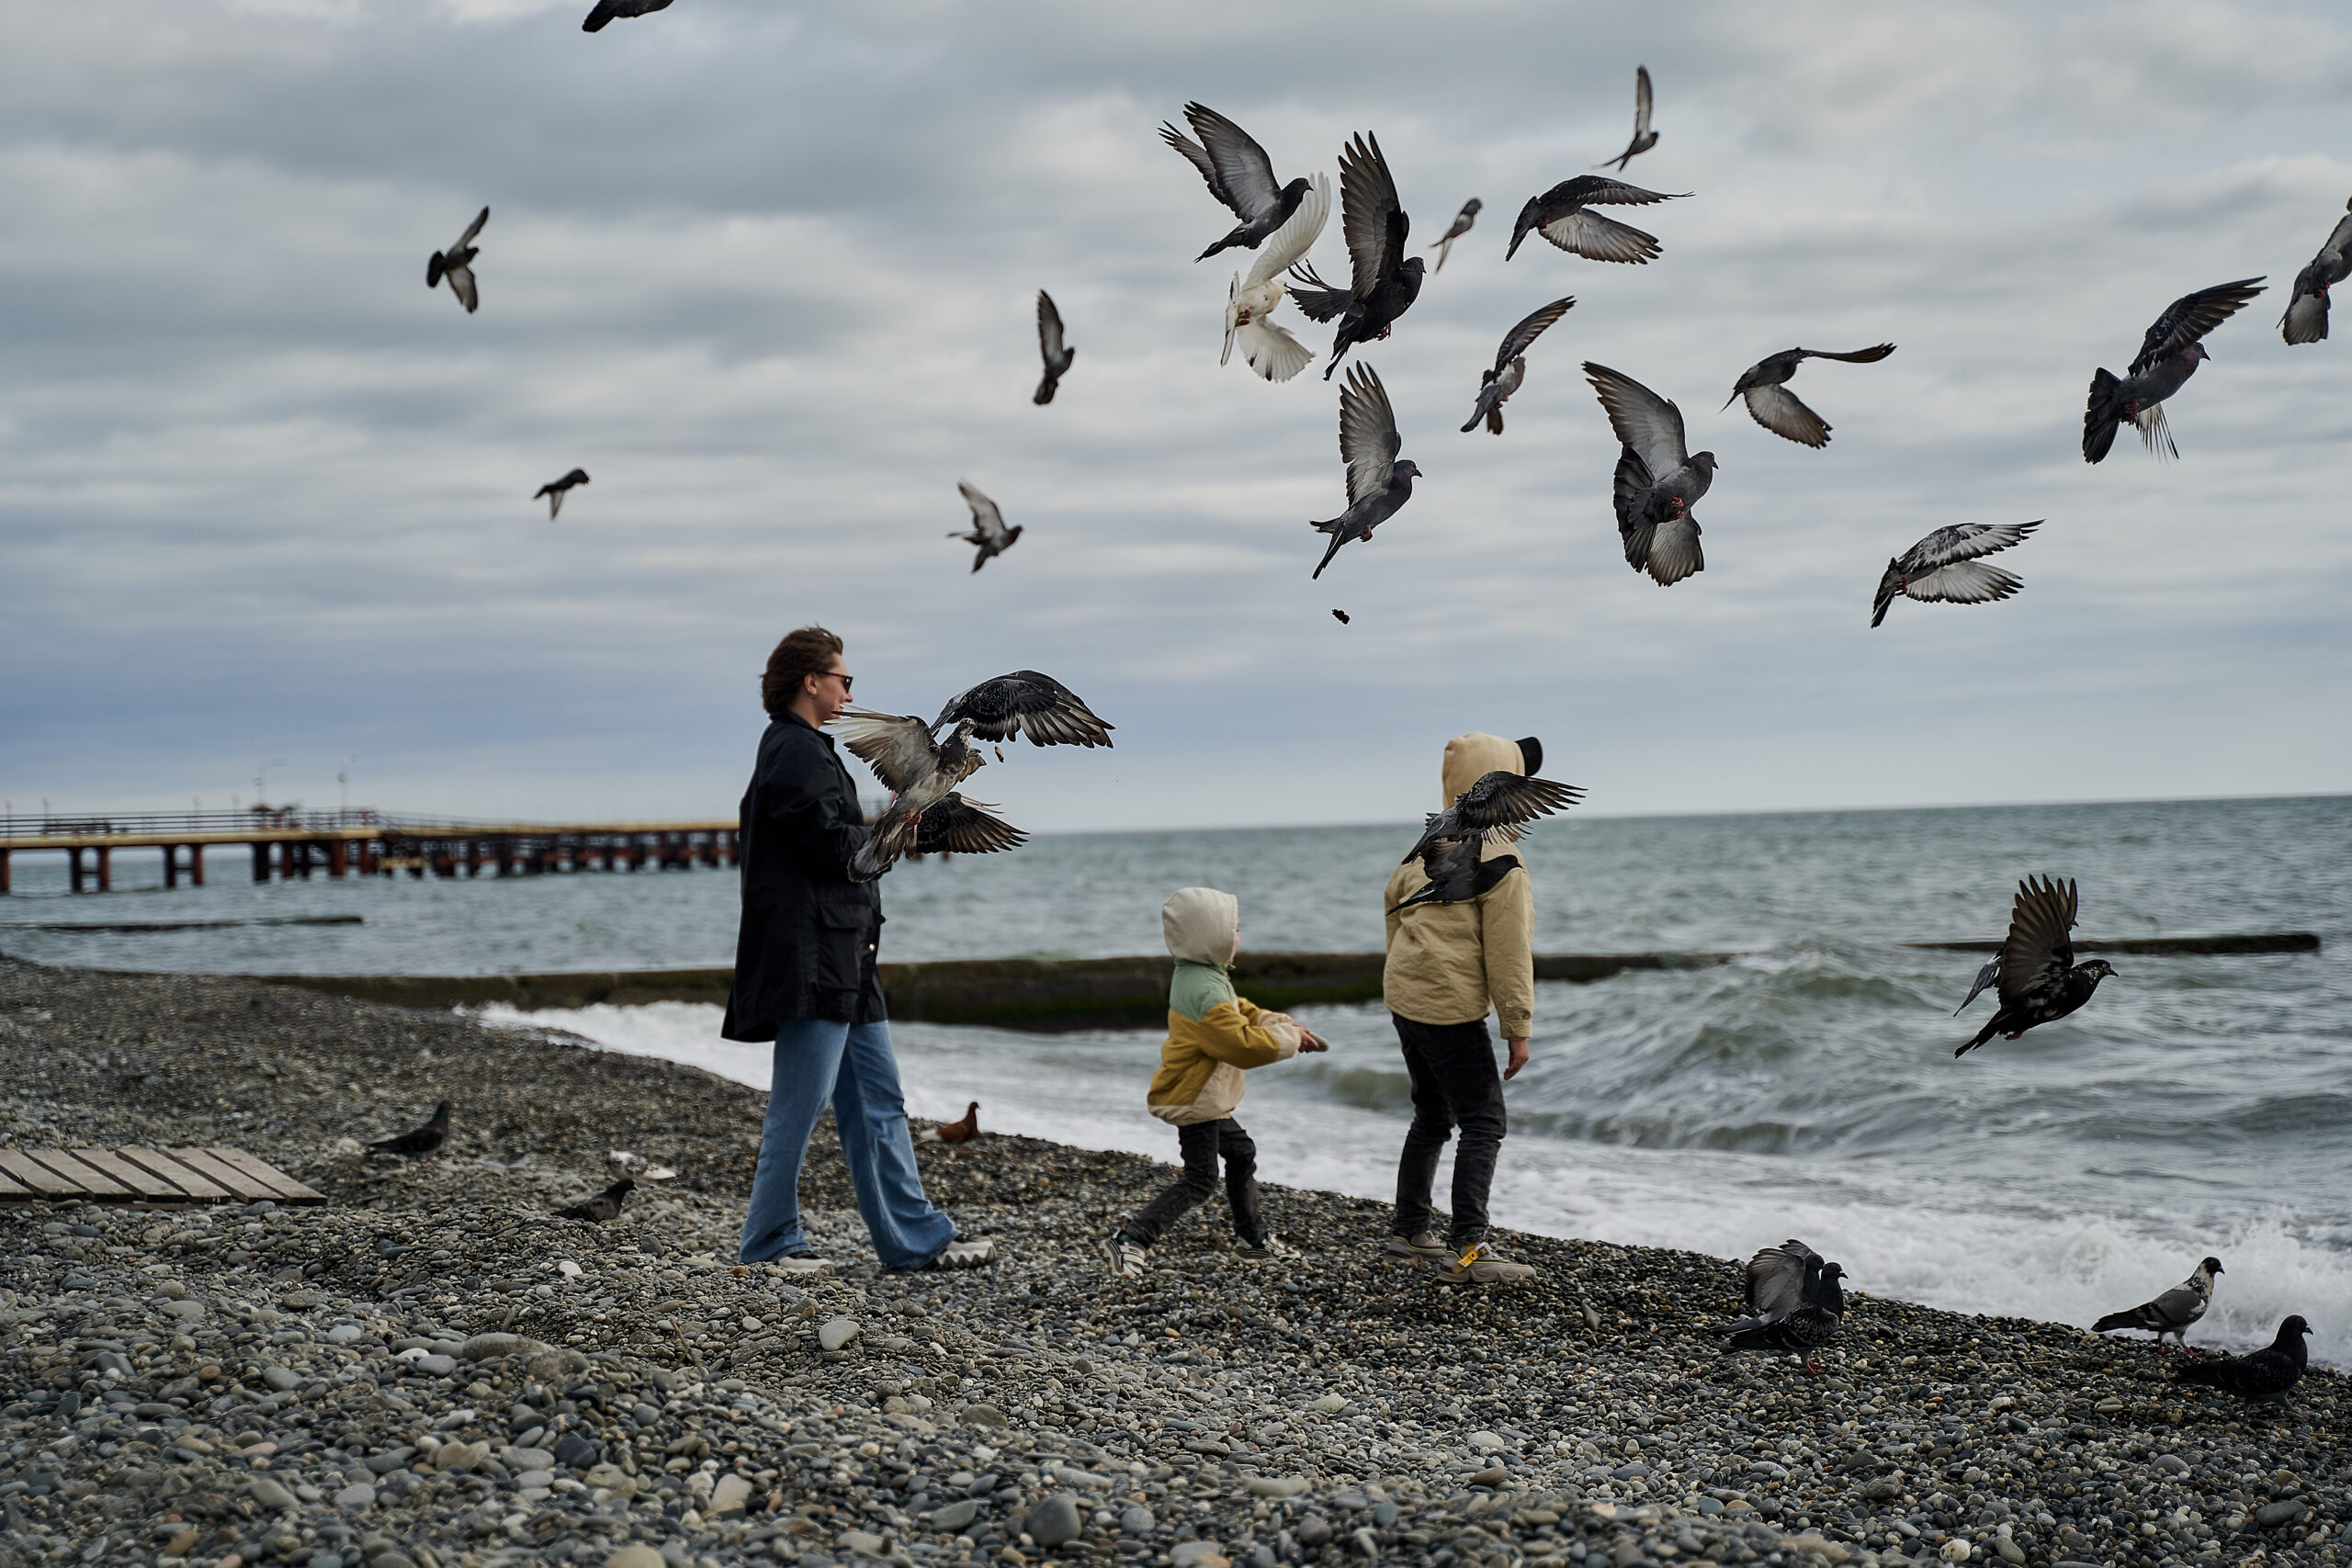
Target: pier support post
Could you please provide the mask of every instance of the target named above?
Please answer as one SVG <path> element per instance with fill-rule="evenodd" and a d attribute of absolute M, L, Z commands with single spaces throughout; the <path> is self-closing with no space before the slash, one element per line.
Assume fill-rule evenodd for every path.
<path fill-rule="evenodd" d="M 84 891 L 84 877 L 83 851 L 77 847 L 69 850 L 69 887 L 71 892 L 78 894 Z"/>
<path fill-rule="evenodd" d="M 337 838 L 328 841 L 329 872 L 332 878 L 342 879 L 347 875 L 349 868 L 349 842 L 343 839 Z"/>
<path fill-rule="evenodd" d="M 163 859 L 164 886 L 167 890 L 175 888 L 177 885 L 178 861 L 178 847 L 168 843 L 162 846 Z"/>
<path fill-rule="evenodd" d="M 270 874 L 269 846 L 266 842 L 255 842 L 250 845 L 253 863 L 253 881 L 257 884 L 268 883 Z"/>
<path fill-rule="evenodd" d="M 95 849 L 97 890 L 102 893 L 111 890 L 111 846 L 100 845 Z"/>
<path fill-rule="evenodd" d="M 465 860 L 467 875 L 470 878 L 478 878 L 481 873 L 483 857 L 480 840 L 469 839 L 466 842 Z"/>
<path fill-rule="evenodd" d="M 8 895 L 12 889 L 10 859 L 11 852 L 5 848 L 0 848 L 0 896 Z"/>
<path fill-rule="evenodd" d="M 199 888 L 205 885 L 204 865 L 204 845 L 200 843 L 188 844 L 188 861 L 187 869 L 191 886 Z"/>

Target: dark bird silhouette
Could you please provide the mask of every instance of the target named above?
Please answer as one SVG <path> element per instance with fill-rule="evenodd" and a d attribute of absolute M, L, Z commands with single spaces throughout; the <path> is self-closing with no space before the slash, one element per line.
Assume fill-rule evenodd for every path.
<path fill-rule="evenodd" d="M 1561 250 L 1594 260 L 1645 265 L 1660 254 L 1660 243 L 1652 235 L 1588 209 L 1599 205 L 1645 205 L 1688 197 L 1690 193 L 1657 193 L 1604 176 L 1585 174 L 1561 183 L 1527 201 L 1517 219 L 1506 259 L 1512 257 L 1527 234 L 1533 230 Z"/>
<path fill-rule="evenodd" d="M 1653 93 L 1651 79 L 1645 66 L 1637 66 L 1635 117 L 1632 139 L 1624 152 L 1614 159 L 1604 161 L 1594 167 L 1607 167 L 1613 164 L 1622 174 L 1631 158 L 1653 148 L 1658 141 L 1657 133 L 1651 129 Z"/>
<path fill-rule="evenodd" d="M 1646 570 L 1660 586 L 1669 586 L 1704 569 L 1700 526 L 1690 509 L 1710 490 L 1717 461 L 1711 451 L 1688 454 L 1679 407 L 1631 378 L 1605 366 L 1586 362 L 1584 367 L 1623 447 L 1613 478 L 1612 499 L 1627 564 L 1637 570 Z"/>
<path fill-rule="evenodd" d="M 2130 1328 L 2154 1332 L 2158 1353 L 2163 1354 L 2165 1335 L 2170 1334 L 2185 1347 L 2185 1330 L 2201 1318 L 2210 1307 L 2214 1286 L 2213 1277 L 2225 1271 L 2218 1258 L 2207 1256 L 2187 1280 L 2138 1307 L 2104 1315 L 2093 1325 L 2094 1332 L 2104 1333 L 2114 1329 Z"/>
<path fill-rule="evenodd" d="M 1163 141 L 1194 165 L 1214 195 L 1241 220 L 1232 231 L 1204 251 L 1196 260 L 1205 259 L 1231 246 L 1253 250 L 1289 218 L 1310 186 L 1304 176 L 1279 184 L 1264 149 L 1231 120 L 1198 103 L 1188 103 L 1182 112 L 1200 141 L 1196 144 L 1167 122 L 1159 130 Z"/>
<path fill-rule="evenodd" d="M 2015 899 L 2010 925 L 2001 952 L 1996 982 L 1998 1005 L 1992 1018 L 1975 1036 L 1954 1050 L 1956 1057 L 1982 1045 L 1997 1034 L 2014 1041 L 2027 1031 L 2072 1014 L 2089 1000 L 2100 980 L 2117 973 L 2104 959 L 2074 965 L 2070 932 L 2077 919 L 2077 891 L 2073 879 L 2062 885 L 2045 876 L 2021 881 Z"/>
<path fill-rule="evenodd" d="M 1576 304 L 1574 297 L 1566 297 L 1538 309 L 1517 323 L 1503 339 L 1492 368 L 1483 371 L 1481 385 L 1471 419 L 1460 429 L 1469 434 L 1483 419 L 1491 434 L 1500 434 L 1504 428 L 1501 407 L 1523 383 L 1526 368 L 1524 354 L 1532 342 Z"/>
<path fill-rule="evenodd" d="M 1351 624 L 1351 616 L 1342 609 L 1334 608 L 1331 613 L 1334 617 L 1343 625 Z"/>
<path fill-rule="evenodd" d="M 595 1224 L 606 1223 L 617 1216 L 636 1184 L 634 1178 L 624 1176 L 599 1193 L 586 1200 L 558 1211 L 557 1217 Z"/>
<path fill-rule="evenodd" d="M 2020 579 L 1979 558 L 2022 543 L 2043 520 L 2018 525 L 1954 525 L 1932 531 L 1899 557 L 1891 558 L 1875 592 L 1871 626 L 1877 628 L 1897 596 L 1920 601 L 1972 604 L 2000 601 L 2015 594 L 2022 586 Z"/>
<path fill-rule="evenodd" d="M 972 514 L 973 527 L 969 532 L 951 533 L 946 536 L 970 543 L 978 547 L 971 570 L 978 572 L 987 560 L 1011 547 L 1023 531 L 1022 526 L 1007 527 L 997 503 L 966 481 L 959 480 L 958 489 Z"/>
<path fill-rule="evenodd" d="M 374 1151 L 400 1156 L 419 1156 L 430 1155 L 441 1147 L 447 1139 L 449 1128 L 451 1102 L 445 1099 L 439 1102 L 429 1119 L 423 1124 L 406 1133 L 369 1145 Z"/>
<path fill-rule="evenodd" d="M 1751 417 L 1762 427 L 1792 441 L 1815 448 L 1826 446 L 1831 427 L 1785 388 L 1804 359 L 1814 357 L 1853 363 L 1876 363 L 1895 352 L 1892 343 L 1851 352 L 1816 351 L 1798 347 L 1771 355 L 1742 373 L 1724 406 L 1744 396 Z"/>
<path fill-rule="evenodd" d="M 1428 247 L 1439 251 L 1437 261 L 1430 270 L 1432 276 L 1441 271 L 1449 255 L 1452 242 L 1469 233 L 1483 205 L 1481 199 L 1474 197 L 1464 203 L 1440 241 Z"/>
<path fill-rule="evenodd" d="M 1351 281 L 1349 290 L 1334 289 L 1305 264 L 1293 269 L 1294 295 L 1302 311 L 1315 321 L 1338 321 L 1324 379 L 1329 379 L 1350 347 L 1387 337 L 1395 321 L 1413 305 L 1424 279 L 1425 263 L 1421 257 L 1405 255 L 1410 220 L 1401 208 L 1394 180 L 1376 140 L 1359 133 L 1340 155 L 1343 233 L 1349 252 Z"/>
<path fill-rule="evenodd" d="M 1579 804 L 1584 793 L 1579 787 L 1497 769 L 1479 777 L 1444 810 L 1427 815 L 1423 832 L 1398 864 L 1430 855 L 1442 842 L 1457 839 L 1516 840 L 1518 828 L 1537 818 Z"/>
<path fill-rule="evenodd" d="M 2107 456 L 2120 424 L 2133 423 L 2150 453 L 2177 457 L 2162 404 L 2192 377 L 2199 362 L 2211 358 L 2200 340 L 2263 291 L 2261 277 L 2255 277 L 2213 287 L 2182 297 L 2166 309 L 2148 330 L 2125 378 L 2120 378 L 2103 367 L 2096 370 L 2090 387 L 2084 426 L 2083 452 L 2086 462 L 2096 464 Z"/>
<path fill-rule="evenodd" d="M 470 265 L 480 252 L 474 242 L 491 215 L 487 205 L 447 251 L 435 251 L 429 259 L 427 274 L 428 289 L 445 281 L 469 314 L 476 312 L 479 303 L 478 284 Z"/>
<path fill-rule="evenodd" d="M 910 852 L 918 854 L 948 853 L 983 853 L 1015 848 L 1026 841 L 1027 834 L 990 814 L 997 807 L 966 800 L 960 794 L 951 792 L 922 814 Z"/>
<path fill-rule="evenodd" d="M 1374 367 L 1360 363 L 1351 367 L 1341 390 L 1339 427 L 1340 450 L 1346 468 L 1348 508 L 1336 519 L 1310 523 L 1311 527 L 1330 536 L 1330 543 L 1311 577 L 1317 579 L 1343 545 L 1356 538 L 1369 540 L 1374 528 L 1393 516 L 1410 498 L 1413 481 L 1421 472 L 1412 460 L 1396 460 L 1402 444 L 1385 388 Z"/>
<path fill-rule="evenodd" d="M 1397 910 L 1423 904 L 1451 904 L 1473 900 L 1492 889 L 1510 872 L 1523 864 L 1516 854 L 1505 854 L 1487 859 L 1483 857 L 1483 835 L 1473 835 L 1441 840 L 1423 855 L 1423 869 L 1429 883 L 1396 905 Z"/>
<path fill-rule="evenodd" d="M 956 1122 L 942 1123 L 915 1134 L 914 1142 L 921 1144 L 931 1143 L 956 1145 L 976 1140 L 979 1135 L 978 1114 L 979 1105 L 976 1100 L 969 1103 L 965 1117 Z"/>
<path fill-rule="evenodd" d="M 590 483 L 590 477 L 583 468 L 575 468 L 558 479 L 543 486 L 535 493 L 533 499 L 547 499 L 549 505 L 549 517 L 552 522 L 559 514 L 567 494 L 574 487 Z"/>
<path fill-rule="evenodd" d="M 582 31 L 589 33 L 598 32 L 613 19 L 639 17 L 665 9 L 672 4 L 672 0 L 599 0 L 582 24 Z"/>
<path fill-rule="evenodd" d="M 2284 1318 L 2270 1347 L 2242 1356 L 2195 1361 L 2176 1367 L 2175 1376 L 2178 1382 L 2212 1387 L 2251 1401 L 2267 1402 L 2281 1398 L 2302 1378 L 2307 1358 L 2304 1338 L 2312 1330 L 2304 1318 L 2298 1314 Z"/>
<path fill-rule="evenodd" d="M 1840 1281 L 1845 1274 L 1840 1264 L 1826 1261 L 1803 1242 L 1791 1237 L 1778 1247 L 1761 1249 L 1749 1260 L 1745 1272 L 1745 1297 L 1751 1314 L 1724 1327 L 1728 1348 L 1741 1350 L 1797 1351 L 1804 1354 L 1807 1375 L 1819 1375 L 1813 1355 L 1838 1334 L 1845 1307 Z"/>
<path fill-rule="evenodd" d="M 1057 309 L 1046 292 L 1040 290 L 1037 297 L 1036 310 L 1039 343 L 1044 367 L 1043 377 L 1032 400 L 1039 406 L 1053 401 L 1059 379 L 1070 368 L 1075 357 L 1075 347 L 1067 343 L 1063 322 Z"/>
<path fill-rule="evenodd" d="M 2330 288 L 2352 274 L 2352 202 L 2347 202 L 2347 216 L 2339 219 L 2313 260 L 2297 274 L 2290 304 L 2279 321 L 2284 341 L 2290 345 L 2323 341 L 2328 336 Z"/>

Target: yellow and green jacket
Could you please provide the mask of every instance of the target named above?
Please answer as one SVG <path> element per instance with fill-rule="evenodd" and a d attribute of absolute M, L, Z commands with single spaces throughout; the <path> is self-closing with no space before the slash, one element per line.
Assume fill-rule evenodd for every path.
<path fill-rule="evenodd" d="M 1238 928 L 1238 903 L 1231 896 L 1211 889 L 1182 889 L 1163 907 L 1163 927 L 1175 964 L 1170 992 L 1168 1035 L 1147 1096 L 1150 1114 L 1172 1125 L 1185 1126 L 1231 1116 L 1243 1096 L 1245 1070 L 1292 1058 L 1301 1043 L 1298 1026 L 1285 1014 L 1261 1009 L 1236 994 L 1227 968 Z"/>

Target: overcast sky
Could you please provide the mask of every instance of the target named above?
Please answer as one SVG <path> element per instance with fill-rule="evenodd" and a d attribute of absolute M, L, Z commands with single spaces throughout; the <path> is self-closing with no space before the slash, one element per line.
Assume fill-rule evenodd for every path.
<path fill-rule="evenodd" d="M 1031 829 L 1404 818 L 1432 806 L 1439 744 L 1468 728 L 1544 738 L 1549 765 L 1606 813 L 2335 791 L 2352 787 L 2345 680 L 2352 657 L 2352 334 L 2290 350 L 2274 328 L 2290 284 L 2352 197 L 2352 20 L 2338 7 L 2136 0 L 2111 5 L 1017 4 L 696 0 L 584 37 L 584 0 L 84 0 L 11 9 L 0 87 L 0 788 L 18 807 L 226 806 L 270 759 L 268 795 L 329 805 L 347 764 L 354 803 L 449 816 L 678 817 L 732 813 L 760 728 L 757 671 L 781 632 L 817 620 L 844 635 L 862 702 L 926 715 L 972 680 L 1025 666 L 1057 674 L 1119 728 L 1115 752 L 1020 751 L 968 786 Z M 1217 359 L 1229 257 L 1191 260 L 1231 222 L 1153 128 L 1196 96 L 1251 130 L 1283 175 L 1334 171 L 1350 133 L 1377 133 L 1422 243 L 1473 194 L 1486 213 L 1389 341 L 1371 347 L 1424 479 L 1400 517 L 1308 581 L 1341 492 L 1334 383 L 1264 384 Z M 1578 365 L 1609 363 L 1675 399 L 1722 468 L 1702 506 L 1708 570 L 1668 591 L 1624 566 L 1608 506 L 1615 445 Z M 2257 274 L 2272 289 L 2209 340 L 2213 358 L 2170 406 L 2180 462 L 2154 463 L 2128 434 L 2098 468 L 2078 457 L 2084 388 L 2183 292 Z M 1623 147 L 1637 62 L 1656 77 L 1660 142 L 1626 177 L 1694 197 L 1626 215 L 1664 242 L 1645 268 L 1505 245 L 1520 203 Z M 1936 525 L 2049 519 L 2002 562 L 2027 584 L 2006 604 L 1869 608 L 1884 561 Z M 1810 365 L 1793 388 L 1836 427 L 1826 450 L 1804 450 L 1720 408 L 1740 369 L 1777 348 L 1901 345 L 1880 366 Z M 1501 332 L 1563 292 L 1579 303 L 1535 348 L 1504 437 L 1457 434 Z M 424 284 L 425 261 L 487 203 L 476 317 Z M 1032 407 L 1036 288 L 1058 299 L 1079 357 L 1053 406 Z M 975 578 L 956 480 L 993 493 L 1025 536 Z M 594 476 L 551 525 L 531 491 L 577 464 Z M 1344 276 L 1337 213 L 1315 261 Z"/>

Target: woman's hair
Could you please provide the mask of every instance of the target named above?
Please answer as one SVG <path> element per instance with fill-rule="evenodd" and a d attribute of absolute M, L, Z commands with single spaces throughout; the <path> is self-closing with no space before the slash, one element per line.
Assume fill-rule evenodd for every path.
<path fill-rule="evenodd" d="M 824 672 L 844 648 L 840 637 L 821 626 L 810 626 L 797 629 L 784 637 L 770 655 L 762 680 L 762 697 L 764 709 L 771 717 L 781 716 L 801 691 L 804 676 Z"/>

